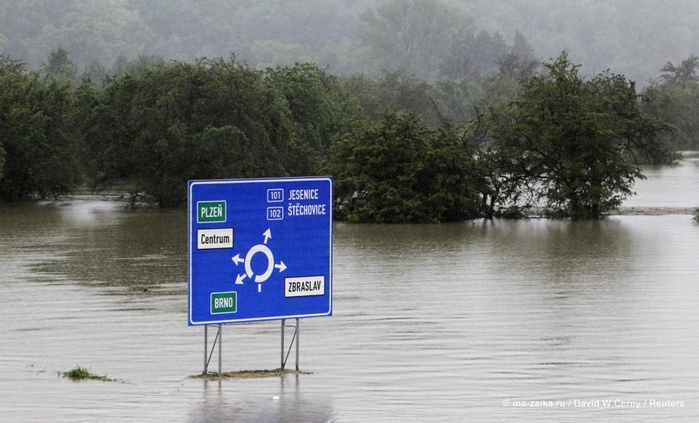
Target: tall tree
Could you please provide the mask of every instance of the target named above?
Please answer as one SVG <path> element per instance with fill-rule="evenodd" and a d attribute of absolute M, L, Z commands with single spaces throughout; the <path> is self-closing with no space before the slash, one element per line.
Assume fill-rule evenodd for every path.
<path fill-rule="evenodd" d="M 349 114 L 342 109 L 342 95 L 340 82 L 336 78 L 313 64 L 297 64 L 292 67 L 279 67 L 266 70 L 266 81 L 272 86 L 278 89 L 281 94 L 286 100 L 295 128 L 294 132 L 301 143 L 298 156 L 284 158 L 299 163 L 307 163 L 302 173 L 310 174 L 317 171 L 316 165 L 329 149 L 334 135 L 348 126 Z"/>

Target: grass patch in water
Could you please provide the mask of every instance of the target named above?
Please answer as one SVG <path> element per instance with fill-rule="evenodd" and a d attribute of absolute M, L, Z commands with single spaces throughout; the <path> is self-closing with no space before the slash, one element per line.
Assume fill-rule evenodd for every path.
<path fill-rule="evenodd" d="M 73 381 L 94 380 L 106 382 L 114 382 L 118 380 L 113 379 L 106 376 L 93 374 L 85 368 L 80 366 L 78 366 L 66 372 L 58 372 L 63 377 L 69 379 Z"/>
<path fill-rule="evenodd" d="M 223 372 L 220 378 L 223 379 L 249 379 L 260 378 L 277 377 L 292 374 L 298 375 L 303 374 L 312 374 L 312 372 L 307 372 L 285 369 L 278 368 L 273 370 L 248 370 L 229 372 Z M 202 379 L 215 380 L 219 379 L 218 373 L 213 373 L 209 372 L 209 373 L 190 376 L 190 378 L 197 379 Z"/>

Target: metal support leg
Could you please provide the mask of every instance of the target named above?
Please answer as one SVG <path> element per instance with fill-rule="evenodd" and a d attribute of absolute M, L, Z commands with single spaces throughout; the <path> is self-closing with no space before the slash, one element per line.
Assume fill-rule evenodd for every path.
<path fill-rule="evenodd" d="M 297 373 L 299 370 L 299 343 L 300 331 L 300 327 L 299 322 L 300 324 L 300 319 L 296 317 L 295 341 L 296 339 L 296 366 L 295 366 Z"/>
<path fill-rule="evenodd" d="M 207 375 L 208 365 L 208 335 L 208 325 L 204 325 L 204 364 L 203 375 Z"/>
<path fill-rule="evenodd" d="M 223 325 L 219 323 L 219 331 L 218 338 L 219 344 L 218 365 L 218 375 L 220 379 L 222 375 L 222 331 Z"/>
<path fill-rule="evenodd" d="M 211 351 L 209 353 L 208 346 L 208 325 L 205 325 L 204 330 L 204 369 L 203 373 L 204 375 L 208 374 L 208 367 L 210 363 L 212 357 L 217 344 L 218 342 L 218 374 L 220 378 L 222 375 L 222 331 L 223 325 L 219 323 L 218 327 L 218 331 L 212 345 Z"/>
<path fill-rule="evenodd" d="M 285 319 L 282 319 L 281 322 L 281 369 L 283 372 L 285 365 L 284 349 L 285 345 Z"/>
<path fill-rule="evenodd" d="M 296 346 L 296 370 L 299 371 L 299 341 L 298 343 L 299 335 L 299 326 L 300 319 L 296 317 L 296 324 L 294 329 L 294 335 L 291 340 L 289 345 L 288 350 L 285 351 L 285 320 L 282 320 L 281 331 L 282 329 L 281 338 L 281 369 L 284 370 L 290 354 L 295 342 Z"/>

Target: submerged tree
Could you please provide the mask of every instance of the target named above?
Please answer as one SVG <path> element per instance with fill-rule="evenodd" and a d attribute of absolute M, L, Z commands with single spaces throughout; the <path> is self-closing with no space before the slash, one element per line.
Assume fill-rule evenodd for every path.
<path fill-rule="evenodd" d="M 37 73 L 26 71 L 23 64 L 0 55 L 0 199 L 12 201 L 29 196 L 50 197 L 66 193 L 74 186 L 78 178 L 77 156 L 78 150 L 74 140 L 69 133 L 65 117 L 66 112 L 70 107 L 70 95 L 67 84 L 54 79 L 42 80 Z"/>
<path fill-rule="evenodd" d="M 423 124 L 415 114 L 395 112 L 385 114 L 383 121 L 376 125 L 367 120 L 357 122 L 353 130 L 339 137 L 333 147 L 327 170 L 335 176 L 335 217 L 354 222 L 397 223 L 424 223 L 454 221 L 480 216 L 479 182 L 481 177 L 473 156 L 473 148 L 468 137 L 459 135 L 454 129 L 449 127 L 439 130 L 429 128 Z"/>
<path fill-rule="evenodd" d="M 508 157 L 518 159 L 509 161 L 502 170 L 508 174 L 521 176 L 522 181 L 535 179 L 541 199 L 551 214 L 586 219 L 598 219 L 605 213 L 618 207 L 631 192 L 635 179 L 643 177 L 639 167 L 632 160 L 633 151 L 649 151 L 656 147 L 656 137 L 668 129 L 666 125 L 641 113 L 634 84 L 622 76 L 606 73 L 600 74 L 589 80 L 583 79 L 578 72 L 579 66 L 571 63 L 564 51 L 556 60 L 544 64 L 544 73 L 524 80 L 518 99 L 510 103 L 507 112 L 500 116 L 494 129 L 495 148 L 506 151 Z"/>

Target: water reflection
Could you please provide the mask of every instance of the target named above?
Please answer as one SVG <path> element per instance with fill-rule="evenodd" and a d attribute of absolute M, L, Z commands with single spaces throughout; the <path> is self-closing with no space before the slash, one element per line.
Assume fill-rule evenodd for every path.
<path fill-rule="evenodd" d="M 37 206 L 49 208 L 57 208 L 64 225 L 68 227 L 76 229 L 87 228 L 99 228 L 112 226 L 118 224 L 123 214 L 118 212 L 124 208 L 123 204 L 118 202 L 98 201 L 87 201 L 83 202 L 39 202 Z"/>
<path fill-rule="evenodd" d="M 259 393 L 256 388 L 249 389 L 256 394 L 249 395 L 245 385 L 257 385 L 256 381 L 240 381 L 234 393 L 230 388 L 230 384 L 225 381 L 203 381 L 204 400 L 193 406 L 188 422 L 193 423 L 228 422 L 252 422 L 259 423 L 294 422 L 327 422 L 334 421 L 334 412 L 331 400 L 326 394 L 320 393 L 304 394 L 300 387 L 301 383 L 299 375 L 289 375 L 273 379 L 278 381 L 278 390 L 270 390 L 268 385 L 265 393 Z"/>
<path fill-rule="evenodd" d="M 54 256 L 54 260 L 44 261 L 34 266 L 36 271 L 43 274 L 60 275 L 68 277 L 80 284 L 124 289 L 109 290 L 110 295 L 134 295 L 138 296 L 186 294 L 186 269 L 187 257 L 186 234 L 186 216 L 182 211 L 170 212 L 153 210 L 129 211 L 122 203 L 91 201 L 48 204 L 39 203 L 41 207 L 58 209 L 60 219 L 34 221 L 32 225 L 33 230 L 44 234 L 40 248 Z M 61 236 L 52 236 L 53 231 L 60 231 Z"/>

